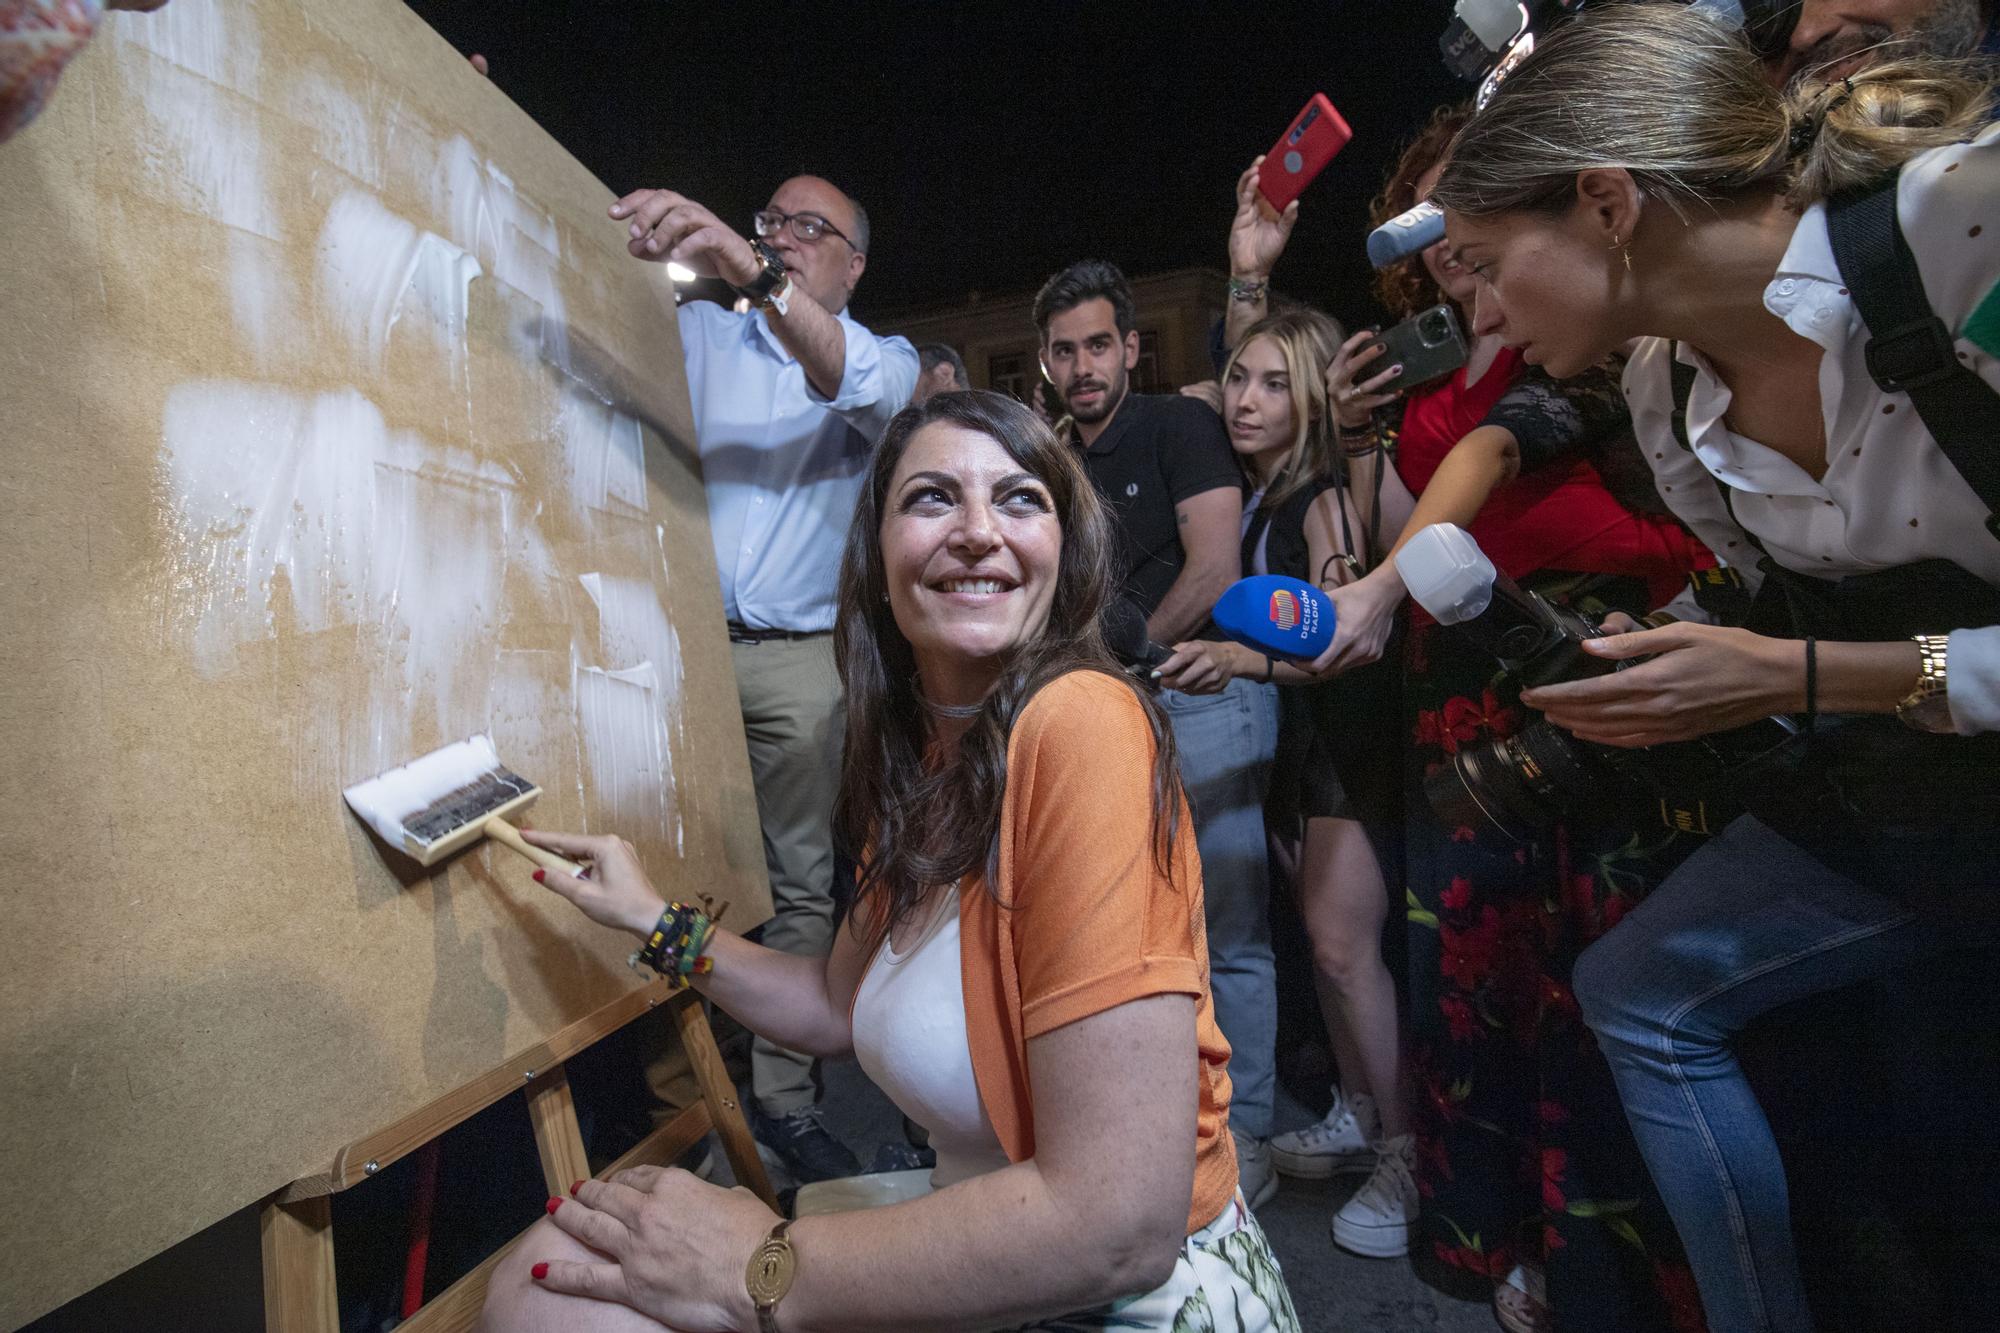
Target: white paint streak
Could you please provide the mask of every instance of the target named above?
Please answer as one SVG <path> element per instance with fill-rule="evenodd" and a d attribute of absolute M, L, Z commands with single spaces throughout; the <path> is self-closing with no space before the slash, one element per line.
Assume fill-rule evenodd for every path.
<path fill-rule="evenodd" d="M 600 798 L 682 847 L 683 829 L 676 797 L 672 758 L 675 739 L 680 736 L 684 677 L 680 643 L 652 581 L 587 573 L 579 579 L 598 609 L 601 668 L 579 666 L 575 674 L 578 719 Z"/>
<path fill-rule="evenodd" d="M 621 513 L 617 506 L 644 516 L 648 507 L 642 433 L 638 421 L 572 386 L 566 391 L 558 409 L 557 428 L 564 447 L 572 497 L 579 508 Z"/>
<path fill-rule="evenodd" d="M 556 363 L 567 368 L 566 308 L 560 281 L 562 264 L 559 233 L 554 218 L 518 192 L 512 180 L 492 162 L 481 158 L 469 140 L 456 135 L 443 147 L 432 185 L 433 208 L 453 242 L 485 264 L 487 272 L 537 307 L 540 318 L 516 325 L 512 331 L 517 352 L 525 359 L 541 354 L 552 337 L 556 343 Z"/>
<path fill-rule="evenodd" d="M 329 210 L 318 244 L 319 289 L 323 300 L 353 346 L 374 370 L 382 367 L 392 331 L 406 313 L 415 312 L 427 326 L 440 351 L 447 353 L 463 375 L 469 284 L 482 271 L 478 262 L 456 245 L 397 216 L 365 191 L 348 191 Z"/>
<path fill-rule="evenodd" d="M 381 155 L 377 146 L 375 121 L 346 87 L 327 73 L 315 71 L 300 75 L 285 85 L 288 114 L 313 135 L 319 156 L 369 186 L 379 189 L 383 185 Z"/>
<path fill-rule="evenodd" d="M 260 61 L 259 28 L 255 22 L 245 22 L 243 16 L 225 17 L 221 0 L 178 0 L 159 12 L 103 25 L 109 36 L 121 45 L 147 50 L 164 61 L 201 78 L 254 98 Z"/>
<path fill-rule="evenodd" d="M 304 304 L 282 245 L 249 232 L 231 229 L 227 234 L 229 285 L 234 322 L 248 352 L 265 372 L 291 367 L 303 360 L 302 330 Z"/>
<path fill-rule="evenodd" d="M 373 403 L 351 389 L 311 396 L 233 380 L 181 384 L 169 396 L 164 419 L 163 464 L 178 552 L 169 579 L 168 625 L 189 643 L 198 671 L 211 679 L 234 671 L 242 647 L 275 638 L 283 627 L 309 634 L 351 626 L 373 634 L 406 699 L 428 704 L 440 721 L 454 717 L 455 681 L 500 620 L 507 532 L 516 499 L 512 477 L 503 469 L 388 426 Z"/>
<path fill-rule="evenodd" d="M 253 107 L 228 88 L 131 46 L 119 51 L 125 82 L 142 103 L 155 132 L 142 143 L 141 184 L 157 197 L 203 215 L 219 223 L 275 240 L 279 235 L 276 211 L 267 190 L 263 139 Z"/>

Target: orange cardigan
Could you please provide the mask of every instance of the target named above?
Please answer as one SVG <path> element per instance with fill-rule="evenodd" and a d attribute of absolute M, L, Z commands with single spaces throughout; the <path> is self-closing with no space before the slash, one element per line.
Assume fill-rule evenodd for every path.
<path fill-rule="evenodd" d="M 1200 1070 L 1194 1182 L 1188 1217 L 1190 1234 L 1214 1220 L 1234 1196 L 1238 1172 L 1227 1124 L 1229 1047 L 1215 1021 L 1210 994 L 1199 854 L 1184 798 L 1168 877 L 1159 874 L 1151 843 L 1153 739 L 1143 710 L 1129 685 L 1102 672 L 1081 670 L 1045 685 L 1020 713 L 1010 739 L 999 852 L 999 903 L 978 874 L 960 885 L 962 975 L 971 1058 L 981 1099 L 1010 1162 L 1032 1158 L 1036 1142 L 1025 1043 L 1058 1027 L 1152 994 L 1194 995 Z"/>

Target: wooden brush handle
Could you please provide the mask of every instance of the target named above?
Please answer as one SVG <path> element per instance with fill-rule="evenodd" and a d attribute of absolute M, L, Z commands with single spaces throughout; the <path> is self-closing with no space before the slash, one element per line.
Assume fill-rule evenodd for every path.
<path fill-rule="evenodd" d="M 538 865 L 548 869 L 557 870 L 575 876 L 583 875 L 583 867 L 553 852 L 528 843 L 514 826 L 503 819 L 495 817 L 488 820 L 484 827 L 486 835 L 506 845 Z"/>

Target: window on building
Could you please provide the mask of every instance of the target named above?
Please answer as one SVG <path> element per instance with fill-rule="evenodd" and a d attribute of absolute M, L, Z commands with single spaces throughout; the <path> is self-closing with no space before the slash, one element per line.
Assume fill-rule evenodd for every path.
<path fill-rule="evenodd" d="M 1137 363 L 1131 373 L 1131 390 L 1140 393 L 1158 393 L 1170 391 L 1177 387 L 1166 383 L 1161 368 L 1158 347 L 1158 333 L 1141 330 L 1139 334 L 1139 353 Z"/>
<path fill-rule="evenodd" d="M 1026 353 L 989 355 L 987 362 L 988 387 L 995 391 L 1005 393 L 1025 403 L 1034 388 L 1038 370 L 1034 357 Z"/>

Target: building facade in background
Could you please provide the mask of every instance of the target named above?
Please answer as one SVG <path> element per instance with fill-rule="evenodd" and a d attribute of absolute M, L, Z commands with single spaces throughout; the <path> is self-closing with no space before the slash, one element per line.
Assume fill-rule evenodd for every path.
<path fill-rule="evenodd" d="M 1038 334 L 1031 316 L 1034 288 L 1007 296 L 989 297 L 976 292 L 956 304 L 920 308 L 874 317 L 870 326 L 883 334 L 899 333 L 915 344 L 943 342 L 957 349 L 965 360 L 973 387 L 1003 391 L 1025 402 L 1041 381 Z M 1132 390 L 1143 393 L 1171 392 L 1187 384 L 1216 376 L 1210 357 L 1211 328 L 1223 317 L 1227 295 L 1227 274 L 1215 269 L 1194 268 L 1131 278 L 1140 342 L 1140 359 L 1132 375 Z"/>

